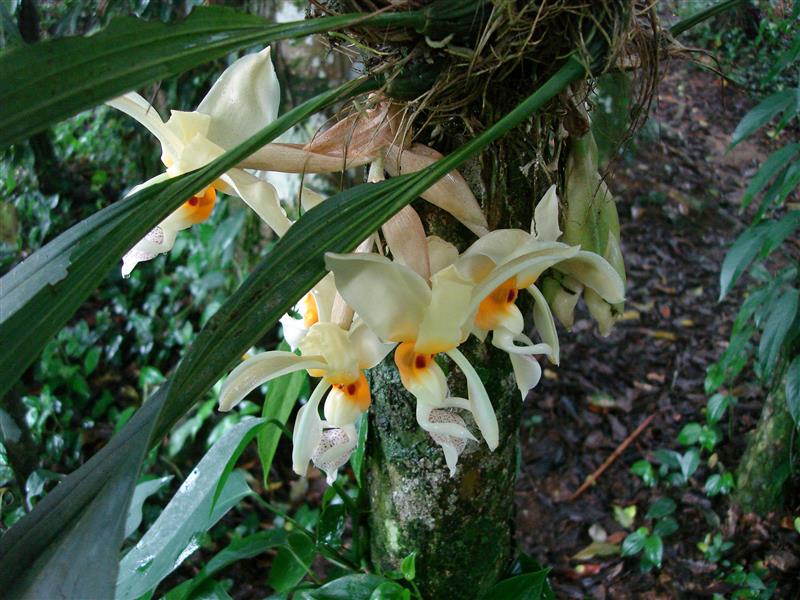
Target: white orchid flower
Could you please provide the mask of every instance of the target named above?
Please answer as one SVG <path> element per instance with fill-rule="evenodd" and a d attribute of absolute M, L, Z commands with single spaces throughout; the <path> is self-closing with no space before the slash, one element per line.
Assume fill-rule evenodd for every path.
<path fill-rule="evenodd" d="M 322 378 L 306 404 L 298 412 L 293 435 L 293 470 L 300 475 L 305 475 L 310 460 L 326 473 L 329 482 L 334 481 L 339 467 L 347 461 L 357 442 L 355 423 L 361 413 L 368 409 L 371 401 L 369 387 L 363 372 L 379 363 L 395 346 L 380 341 L 364 323 L 353 323 L 348 331 L 327 319 L 332 310 L 328 306 L 317 313 L 320 319 L 310 325 L 298 345 L 301 355 L 283 351 L 264 352 L 247 359 L 232 371 L 222 388 L 219 407 L 221 411 L 229 411 L 249 393 L 265 382 L 292 372 L 305 369 L 313 376 Z M 315 287 L 317 296 L 312 295 L 311 301 L 315 307 L 321 306 L 314 298 L 324 298 L 326 283 Z M 319 404 L 330 388 L 324 407 L 325 421 L 319 417 Z"/>
<path fill-rule="evenodd" d="M 194 112 L 172 111 L 170 120 L 164 123 L 154 108 L 137 93 L 129 93 L 108 102 L 113 107 L 134 118 L 156 136 L 162 147 L 162 160 L 167 168 L 165 172 L 133 188 L 131 194 L 143 188 L 204 166 L 276 119 L 280 97 L 280 92 L 268 49 L 240 58 L 225 70 Z M 209 217 L 215 204 L 217 191 L 238 196 L 253 209 L 275 233 L 282 236 L 291 224 L 280 206 L 277 193 L 273 186 L 240 168 L 233 168 L 187 201 L 152 230 L 123 257 L 122 275 L 127 277 L 138 262 L 149 260 L 171 249 L 178 231 L 204 221 Z"/>
<path fill-rule="evenodd" d="M 297 350 L 311 327 L 319 321 L 330 321 L 336 292 L 331 275 L 327 275 L 293 307 L 293 311 L 282 316 L 279 320 L 283 328 L 283 336 L 292 351 Z"/>
<path fill-rule="evenodd" d="M 621 302 L 624 297 L 624 284 L 612 266 L 600 256 L 556 241 L 561 234 L 558 224 L 558 199 L 553 185 L 537 205 L 530 233 L 514 229 L 496 230 L 479 239 L 456 261 L 455 266 L 470 279 L 480 286 L 500 284 L 481 300 L 475 319 L 473 332 L 483 340 L 491 330 L 492 344 L 509 354 L 522 398 L 540 381 L 541 368 L 533 355 L 544 354 L 557 365 L 559 361 L 559 344 L 554 320 L 549 306 L 542 293 L 535 284 L 543 269 L 539 268 L 544 263 L 593 291 L 601 298 L 612 303 Z M 534 322 L 543 342 L 535 345 L 523 332 L 525 320 L 515 304 L 519 290 L 527 290 L 534 299 Z M 520 262 L 526 262 L 537 256 L 542 258 L 551 257 L 533 268 L 519 269 L 510 266 Z"/>

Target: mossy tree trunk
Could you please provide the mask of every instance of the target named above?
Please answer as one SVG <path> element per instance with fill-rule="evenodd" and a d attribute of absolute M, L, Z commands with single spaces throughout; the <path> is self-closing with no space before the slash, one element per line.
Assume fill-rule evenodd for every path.
<path fill-rule="evenodd" d="M 733 501 L 745 511 L 765 514 L 780 507 L 783 502 L 783 489 L 791 471 L 792 446 L 794 423 L 788 410 L 785 393 L 785 386 L 780 384 L 775 391 L 767 396 L 758 425 L 750 435 L 747 446 L 736 472 L 737 486 Z"/>
<path fill-rule="evenodd" d="M 460 347 L 485 383 L 498 418 L 500 446 L 491 453 L 483 440 L 468 443 L 459 460 L 456 476 L 450 477 L 441 448 L 416 423 L 414 398 L 403 389 L 391 356 L 369 373 L 373 397 L 366 462 L 372 561 L 383 570 L 398 569 L 403 558 L 416 550 L 417 581 L 425 599 L 475 598 L 490 588 L 509 566 L 513 553 L 514 487 L 520 450 L 519 427 L 522 404 L 507 355 L 473 337 Z M 534 160 L 530 134 L 519 130 L 460 170 L 485 209 L 491 228 L 510 227 L 529 228 L 535 202 L 549 186 L 553 175 L 528 167 Z M 464 249 L 472 239 L 467 231 L 446 214 L 421 202 L 416 205 L 429 234 L 439 235 Z M 440 355 L 452 396 L 467 397 L 465 377 L 452 362 Z M 466 411 L 457 411 L 478 438 L 478 429 Z M 531 307 L 522 296 L 517 305 L 529 316 Z M 454 148 L 462 142 L 458 135 L 448 140 Z"/>

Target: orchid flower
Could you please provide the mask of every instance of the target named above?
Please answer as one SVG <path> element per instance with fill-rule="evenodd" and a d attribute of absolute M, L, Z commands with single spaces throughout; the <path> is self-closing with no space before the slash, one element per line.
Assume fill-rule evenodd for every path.
<path fill-rule="evenodd" d="M 492 331 L 492 344 L 509 354 L 522 398 L 538 383 L 542 369 L 532 355 L 545 353 L 553 363 L 559 364 L 559 343 L 551 310 L 544 296 L 535 284 L 543 269 L 538 267 L 518 269 L 512 265 L 531 261 L 533 257 L 554 257 L 549 266 L 592 290 L 601 298 L 611 303 L 622 302 L 624 295 L 624 284 L 615 269 L 604 259 L 595 253 L 583 251 L 577 246 L 569 246 L 557 241 L 561 233 L 558 223 L 558 200 L 555 186 L 551 186 L 537 205 L 530 233 L 515 229 L 496 230 L 479 239 L 456 261 L 455 266 L 471 280 L 480 286 L 499 284 L 480 300 L 472 332 L 483 340 Z M 520 290 L 527 290 L 534 299 L 534 322 L 543 342 L 535 345 L 523 332 L 524 318 L 515 303 Z"/>
<path fill-rule="evenodd" d="M 326 266 L 333 272 L 337 289 L 356 313 L 383 341 L 398 343 L 394 357 L 403 385 L 417 399 L 417 421 L 425 431 L 452 436 L 459 439 L 475 439 L 465 427 L 457 423 L 439 423 L 430 418 L 436 409 L 459 408 L 471 411 L 485 442 L 492 450 L 499 444 L 497 419 L 487 393 L 475 370 L 458 348 L 472 330 L 482 304 L 504 282 L 517 277 L 533 281 L 545 269 L 578 253 L 578 249 L 561 244 L 530 252 L 500 265 L 493 264 L 488 257 L 477 256 L 460 264 L 454 246 L 433 237 L 429 243 L 431 276 L 430 282 L 410 268 L 376 254 L 326 254 Z M 434 360 L 437 353 L 445 353 L 458 365 L 467 379 L 468 399 L 449 398 L 444 373 Z M 463 269 L 467 264 L 473 270 Z"/>
<path fill-rule="evenodd" d="M 280 92 L 268 49 L 242 57 L 227 68 L 195 110 L 190 112 L 172 110 L 170 119 L 164 124 L 154 108 L 140 94 L 128 93 L 107 103 L 132 117 L 147 128 L 161 143 L 163 162 L 167 168 L 165 172 L 133 188 L 131 194 L 151 185 L 204 166 L 239 144 L 277 118 Z M 253 209 L 275 233 L 282 236 L 291 224 L 280 206 L 277 194 L 272 185 L 239 168 L 233 168 L 188 200 L 153 229 L 123 257 L 122 275 L 127 277 L 138 262 L 150 260 L 172 248 L 178 231 L 204 221 L 209 217 L 215 204 L 217 191 L 238 196 Z"/>
<path fill-rule="evenodd" d="M 310 459 L 319 468 L 326 472 L 329 483 L 335 480 L 338 469 L 349 459 L 357 440 L 355 423 L 359 416 L 369 408 L 371 397 L 368 383 L 363 372 L 379 363 L 395 346 L 380 341 L 364 323 L 354 322 L 348 331 L 330 319 L 332 307 L 326 301 L 331 294 L 330 280 L 322 281 L 307 295 L 303 304 L 308 310 L 301 316 L 309 325 L 297 343 L 301 355 L 283 351 L 264 352 L 247 359 L 233 370 L 222 387 L 219 410 L 228 411 L 253 390 L 268 381 L 288 373 L 305 369 L 314 377 L 322 378 L 306 404 L 298 411 L 293 436 L 293 470 L 300 475 L 305 475 Z M 319 415 L 319 405 L 329 389 L 324 406 L 324 422 Z"/>

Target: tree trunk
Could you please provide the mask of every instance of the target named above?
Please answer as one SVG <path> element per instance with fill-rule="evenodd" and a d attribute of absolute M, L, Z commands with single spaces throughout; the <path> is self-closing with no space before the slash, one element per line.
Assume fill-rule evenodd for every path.
<path fill-rule="evenodd" d="M 783 488 L 791 469 L 791 448 L 794 424 L 787 407 L 784 385 L 779 385 L 775 391 L 767 396 L 758 425 L 750 435 L 747 446 L 736 472 L 737 485 L 733 501 L 746 512 L 755 512 L 763 515 L 780 507 L 783 502 Z"/>
<path fill-rule="evenodd" d="M 514 488 L 520 450 L 519 427 L 522 404 L 507 354 L 472 337 L 460 347 L 477 371 L 490 395 L 498 419 L 500 445 L 491 453 L 483 440 L 469 443 L 459 459 L 456 475 L 451 478 L 441 449 L 416 423 L 414 398 L 403 389 L 391 356 L 368 374 L 373 397 L 370 417 L 366 464 L 372 563 L 384 570 L 398 569 L 403 558 L 416 550 L 416 579 L 425 600 L 477 597 L 490 588 L 508 567 L 513 554 Z M 519 227 L 529 230 L 534 204 L 550 183 L 543 171 L 522 168 L 533 161 L 530 132 L 517 131 L 460 169 L 486 212 L 491 227 Z M 472 239 L 466 230 L 442 211 L 420 202 L 416 206 L 429 234 L 438 235 L 464 249 Z M 448 359 L 440 354 L 452 396 L 466 397 L 466 381 L 461 371 Z M 479 439 L 477 426 L 466 411 L 457 411 Z M 531 306 L 522 295 L 517 303 L 524 314 L 530 315 Z M 456 135 L 449 140 L 455 148 L 463 141 Z"/>

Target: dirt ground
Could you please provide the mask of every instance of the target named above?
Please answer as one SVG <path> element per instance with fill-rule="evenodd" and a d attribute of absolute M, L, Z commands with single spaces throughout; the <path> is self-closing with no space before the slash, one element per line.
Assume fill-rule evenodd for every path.
<path fill-rule="evenodd" d="M 727 538 L 736 543 L 725 557 L 747 566 L 761 560 L 770 570 L 765 582 L 777 582 L 776 598 L 800 598 L 800 537 L 787 523 L 788 512 L 761 519 L 728 511 L 726 497 L 707 498 L 702 489 L 708 470 L 702 465 L 687 487 L 647 489 L 629 470 L 632 463 L 663 447 L 679 449 L 676 436 L 685 422 L 703 421 L 705 369 L 724 349 L 737 306 L 735 299 L 717 304 L 719 268 L 727 245 L 744 226 L 738 215 L 739 200 L 749 178 L 771 148 L 766 138 L 744 143 L 726 156 L 725 150 L 738 120 L 750 107 L 745 94 L 722 85 L 717 77 L 684 63 L 672 63 L 667 69 L 651 114 L 657 125 L 655 139 L 639 142 L 633 160 L 618 159 L 611 167 L 609 186 L 618 197 L 628 278 L 628 316 L 607 339 L 599 338 L 588 319 L 577 322 L 572 334 L 562 333 L 561 367 L 552 367 L 527 404 L 523 429 L 522 472 L 517 485 L 517 537 L 524 549 L 552 569 L 551 581 L 558 598 L 702 598 L 735 590 L 717 579 L 714 565 L 705 561 L 696 544 L 719 523 Z M 676 516 L 681 529 L 665 539 L 663 569 L 641 573 L 638 558 L 596 558 L 582 563 L 570 557 L 591 543 L 589 527 L 599 524 L 615 541 L 624 537 L 623 529 L 613 518 L 612 505 L 638 505 L 637 528 L 652 499 L 667 495 L 677 502 Z M 757 387 L 736 389 L 739 402 L 731 419 L 732 435 L 718 447 L 720 460 L 732 471 L 744 447 L 746 434 L 758 420 L 761 399 Z M 566 500 L 646 417 L 655 418 L 590 489 L 572 502 Z M 591 404 L 602 398 L 603 409 Z"/>

